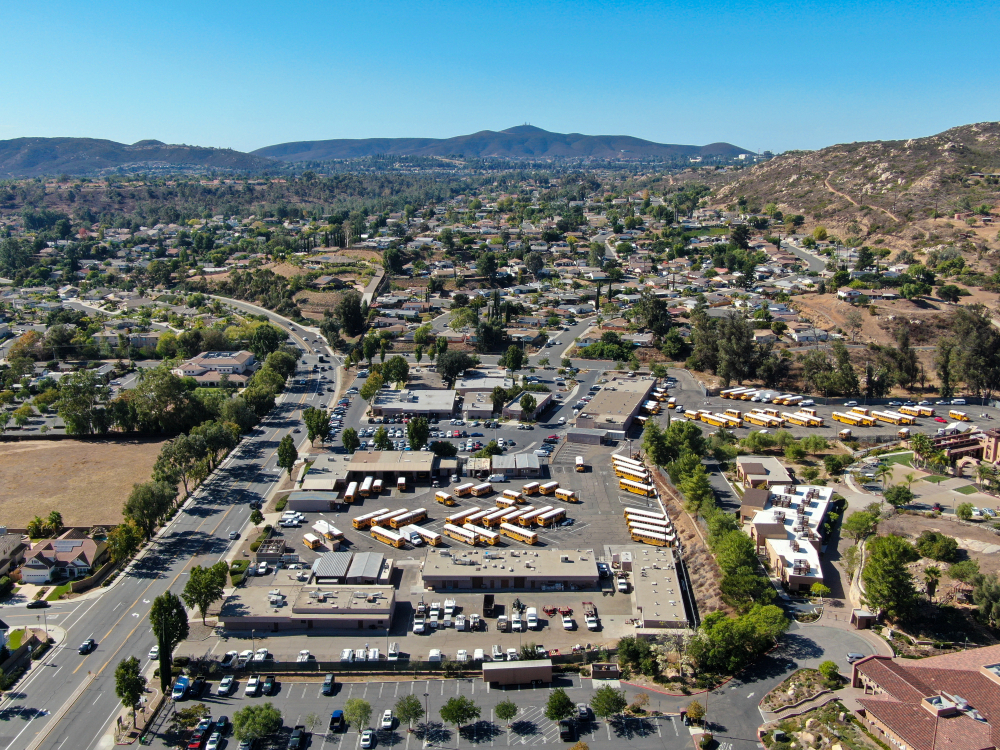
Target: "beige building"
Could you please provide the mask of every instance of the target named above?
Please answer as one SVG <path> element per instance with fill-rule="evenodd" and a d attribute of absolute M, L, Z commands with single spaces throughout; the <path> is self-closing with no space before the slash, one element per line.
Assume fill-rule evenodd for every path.
<path fill-rule="evenodd" d="M 424 586 L 438 590 L 475 590 L 498 591 L 520 590 L 533 591 L 567 591 L 574 587 L 586 590 L 598 587 L 599 575 L 594 550 L 526 549 L 460 549 L 429 548 L 425 554 L 422 569 Z"/>
<path fill-rule="evenodd" d="M 390 627 L 395 603 L 395 588 L 387 585 L 366 586 L 350 585 L 300 585 L 277 583 L 268 580 L 239 587 L 225 600 L 218 619 L 227 630 L 268 632 L 289 631 L 346 631 L 385 630 Z"/>
<path fill-rule="evenodd" d="M 607 429 L 612 439 L 623 439 L 634 421 L 639 414 L 645 401 L 655 385 L 655 379 L 620 377 L 614 377 L 596 393 L 590 403 L 585 406 L 575 420 L 575 427 L 586 429 Z"/>
<path fill-rule="evenodd" d="M 833 488 L 818 486 L 791 485 L 772 488 L 765 506 L 754 513 L 750 522 L 750 536 L 755 542 L 758 554 L 766 554 L 773 572 L 791 591 L 808 591 L 814 583 L 824 583 L 821 560 L 823 526 L 832 501 Z"/>
<path fill-rule="evenodd" d="M 791 484 L 792 480 L 791 476 L 778 459 L 772 457 L 758 456 L 742 456 L 736 458 L 736 471 L 738 479 L 748 488 L 769 488 L 774 486 Z"/>
<path fill-rule="evenodd" d="M 218 386 L 224 374 L 233 385 L 244 385 L 255 368 L 255 359 L 254 354 L 248 351 L 230 352 L 210 351 L 204 352 L 174 368 L 171 372 L 179 377 L 192 377 L 202 386 L 211 387 Z"/>

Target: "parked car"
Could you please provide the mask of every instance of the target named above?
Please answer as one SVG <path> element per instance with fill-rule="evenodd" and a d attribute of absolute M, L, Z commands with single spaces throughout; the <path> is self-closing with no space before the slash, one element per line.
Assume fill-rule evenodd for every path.
<path fill-rule="evenodd" d="M 374 747 L 376 739 L 375 738 L 376 736 L 374 730 L 370 729 L 366 729 L 361 733 L 360 746 L 363 750 L 368 750 Z"/>
<path fill-rule="evenodd" d="M 225 675 L 218 684 L 216 692 L 220 696 L 225 696 L 229 694 L 233 687 L 234 681 L 233 675 Z"/>
<path fill-rule="evenodd" d="M 559 720 L 559 735 L 561 740 L 571 742 L 575 740 L 576 738 L 575 726 L 573 722 L 567 719 Z"/>
<path fill-rule="evenodd" d="M 383 714 L 381 720 L 380 725 L 383 730 L 391 730 L 394 725 L 394 718 L 391 709 L 386 709 Z"/>
<path fill-rule="evenodd" d="M 866 657 L 863 653 L 850 652 L 846 654 L 846 659 L 849 664 L 852 664 L 857 661 Z"/>
<path fill-rule="evenodd" d="M 245 695 L 250 696 L 254 696 L 258 694 L 260 687 L 260 675 L 251 675 L 245 687 Z"/>
<path fill-rule="evenodd" d="M 277 688 L 277 681 L 275 675 L 268 675 L 264 678 L 263 685 L 263 691 L 265 695 L 273 695 Z"/>
<path fill-rule="evenodd" d="M 329 730 L 335 732 L 345 731 L 346 727 L 342 710 L 334 710 L 331 715 L 331 718 L 329 724 Z"/>
<path fill-rule="evenodd" d="M 323 695 L 333 695 L 335 688 L 335 676 L 331 673 L 327 673 L 324 679 L 322 690 Z"/>

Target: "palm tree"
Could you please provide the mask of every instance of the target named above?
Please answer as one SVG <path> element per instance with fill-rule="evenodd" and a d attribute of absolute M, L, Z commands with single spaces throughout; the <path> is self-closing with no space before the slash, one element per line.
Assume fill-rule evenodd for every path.
<path fill-rule="evenodd" d="M 936 451 L 928 459 L 933 470 L 937 473 L 942 473 L 947 470 L 949 463 L 948 457 L 944 451 Z"/>
<path fill-rule="evenodd" d="M 875 473 L 876 477 L 881 481 L 883 488 L 885 491 L 888 480 L 893 479 L 893 469 L 891 464 L 882 464 L 876 469 Z"/>
<path fill-rule="evenodd" d="M 929 599 L 933 600 L 935 591 L 941 576 L 941 572 L 939 568 L 935 566 L 928 566 L 924 572 L 924 580 Z"/>
<path fill-rule="evenodd" d="M 910 442 L 914 455 L 923 461 L 933 452 L 933 444 L 927 436 L 921 433 L 912 436 Z"/>
<path fill-rule="evenodd" d="M 907 485 L 907 489 L 911 489 L 913 482 L 915 482 L 917 478 L 914 473 L 911 472 L 904 475 L 903 479 Z"/>
<path fill-rule="evenodd" d="M 57 536 L 63 525 L 63 520 L 60 512 L 53 510 L 48 515 L 45 522 L 45 526 L 51 531 L 53 536 Z"/>
<path fill-rule="evenodd" d="M 32 538 L 40 538 L 45 528 L 45 523 L 43 519 L 36 515 L 27 525 L 28 536 Z"/>
<path fill-rule="evenodd" d="M 985 481 L 991 483 L 995 474 L 995 467 L 989 463 L 981 462 L 976 468 L 976 473 L 981 489 Z"/>

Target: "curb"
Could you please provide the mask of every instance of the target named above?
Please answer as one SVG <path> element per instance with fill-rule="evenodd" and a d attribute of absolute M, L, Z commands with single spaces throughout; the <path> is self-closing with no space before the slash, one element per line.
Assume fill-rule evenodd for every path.
<path fill-rule="evenodd" d="M 89 671 L 86 678 L 65 703 L 52 715 L 51 719 L 41 733 L 39 733 L 31 743 L 27 746 L 26 750 L 36 750 L 48 736 L 55 727 L 60 723 L 62 719 L 97 677 Z"/>

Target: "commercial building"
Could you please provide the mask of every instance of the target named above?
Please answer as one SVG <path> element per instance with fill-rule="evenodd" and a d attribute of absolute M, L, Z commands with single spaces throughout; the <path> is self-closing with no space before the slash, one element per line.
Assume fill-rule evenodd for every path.
<path fill-rule="evenodd" d="M 750 488 L 745 490 L 743 495 L 739 514 L 741 523 L 745 523 L 752 520 L 755 514 L 767 507 L 770 496 L 770 491 L 763 488 Z"/>
<path fill-rule="evenodd" d="M 917 660 L 898 660 L 882 656 L 872 656 L 854 663 L 852 673 L 852 685 L 866 694 L 856 699 L 860 706 L 858 716 L 879 740 L 900 750 L 990 750 L 1000 746 L 1000 646 L 991 646 Z"/>
<path fill-rule="evenodd" d="M 301 489 L 305 491 L 318 492 L 336 492 L 343 488 L 350 456 L 335 454 L 323 454 L 310 458 L 311 464 L 301 482 Z M 306 509 L 296 508 L 302 510 Z"/>
<path fill-rule="evenodd" d="M 670 629 L 687 628 L 691 624 L 685 590 L 681 583 L 678 569 L 679 555 L 674 548 L 642 546 L 612 548 L 613 556 L 621 569 L 631 573 L 629 578 L 634 593 L 636 615 L 642 628 Z"/>
<path fill-rule="evenodd" d="M 566 436 L 567 442 L 580 444 L 601 445 L 608 439 L 608 430 L 604 429 L 571 428 L 567 432 Z"/>
<path fill-rule="evenodd" d="M 384 554 L 375 552 L 359 552 L 354 555 L 346 575 L 346 583 L 353 585 L 373 585 L 381 583 L 387 583 L 391 573 L 392 561 L 386 559 Z"/>
<path fill-rule="evenodd" d="M 748 488 L 769 488 L 774 486 L 791 484 L 792 480 L 791 476 L 782 464 L 776 458 L 759 456 L 746 456 L 736 458 L 736 471 L 738 479 Z"/>
<path fill-rule="evenodd" d="M 492 474 L 503 474 L 508 477 L 537 477 L 541 475 L 541 464 L 537 455 L 525 453 L 511 454 L 496 455 L 492 457 Z"/>
<path fill-rule="evenodd" d="M 353 552 L 343 551 L 323 553 L 313 563 L 311 571 L 312 577 L 312 582 L 318 585 L 346 584 L 347 573 L 353 556 Z"/>
<path fill-rule="evenodd" d="M 393 390 L 379 392 L 372 404 L 372 411 L 375 416 L 423 416 L 436 419 L 451 418 L 455 410 L 457 397 L 456 390 Z"/>
<path fill-rule="evenodd" d="M 425 554 L 422 568 L 423 586 L 436 590 L 553 591 L 590 590 L 598 587 L 599 577 L 594 550 L 563 550 L 555 549 L 521 550 L 510 549 L 468 550 L 429 548 Z"/>
<path fill-rule="evenodd" d="M 377 630 L 385 630 L 390 627 L 395 603 L 395 589 L 391 586 L 356 586 L 285 584 L 268 579 L 239 587 L 226 599 L 221 608 L 219 620 L 228 631 L 248 631 L 252 629 L 258 632 L 299 631 L 325 632 Z"/>
<path fill-rule="evenodd" d="M 394 482 L 401 477 L 410 482 L 427 481 L 439 471 L 439 463 L 433 453 L 420 451 L 356 451 L 350 458 L 346 473 L 346 482 L 362 481 L 367 476 Z"/>
<path fill-rule="evenodd" d="M 536 407 L 529 419 L 535 419 L 537 415 L 541 414 L 553 404 L 553 394 L 540 392 L 526 392 L 519 395 L 504 406 L 502 410 L 502 416 L 508 419 L 523 420 L 523 410 L 520 404 L 521 399 L 527 394 L 532 396 L 536 402 Z"/>
<path fill-rule="evenodd" d="M 502 371 L 486 372 L 474 369 L 466 370 L 462 377 L 456 380 L 455 385 L 456 392 L 468 400 L 469 395 L 477 393 L 491 395 L 495 387 L 500 387 L 506 390 L 512 389 L 515 381 Z"/>
<path fill-rule="evenodd" d="M 773 487 L 764 508 L 755 512 L 750 522 L 750 536 L 755 542 L 758 554 L 766 554 L 774 574 L 792 591 L 808 591 L 813 584 L 824 582 L 820 558 L 823 542 L 823 528 L 832 499 L 832 488 L 820 486 L 796 485 Z"/>
<path fill-rule="evenodd" d="M 295 491 L 288 494 L 286 510 L 304 512 L 324 512 L 335 510 L 340 503 L 338 494 L 333 492 L 313 491 Z"/>
<path fill-rule="evenodd" d="M 192 377 L 202 386 L 211 387 L 219 386 L 223 374 L 232 385 L 244 385 L 255 368 L 256 361 L 252 352 L 246 351 L 232 352 L 208 351 L 182 363 L 170 372 L 180 377 Z"/>
<path fill-rule="evenodd" d="M 575 420 L 575 427 L 586 429 L 606 429 L 610 439 L 624 439 L 633 422 L 640 412 L 655 384 L 655 379 L 614 377 L 604 386 L 582 410 Z"/>

